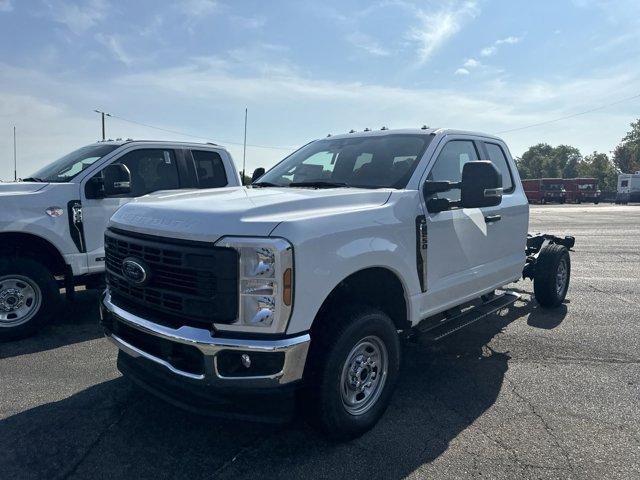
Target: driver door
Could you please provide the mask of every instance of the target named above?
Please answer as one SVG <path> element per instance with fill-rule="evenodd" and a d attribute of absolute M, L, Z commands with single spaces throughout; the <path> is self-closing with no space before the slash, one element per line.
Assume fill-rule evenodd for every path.
<path fill-rule="evenodd" d="M 134 198 L 142 196 L 156 191 L 176 189 L 180 187 L 180 183 L 174 150 L 161 148 L 142 148 L 128 151 L 111 162 L 124 164 L 131 174 L 131 189 L 130 193 L 99 198 L 87 198 L 87 185 L 91 180 L 85 183 L 81 191 L 82 205 L 82 221 L 89 272 L 98 272 L 104 270 L 104 232 L 109 219 L 117 209 Z M 102 177 L 102 171 L 98 171 L 94 176 Z"/>
<path fill-rule="evenodd" d="M 457 207 L 433 214 L 427 210 L 424 197 L 422 203 L 426 223 L 427 247 L 423 268 L 425 273 L 425 282 L 421 305 L 422 319 L 480 296 L 487 287 L 487 278 L 491 255 L 499 241 L 495 234 L 495 224 L 485 219 L 499 214 L 501 206 L 494 207 L 462 209 Z M 481 146 L 479 142 L 467 137 L 445 137 L 444 143 L 436 153 L 436 157 L 426 178 L 431 181 L 461 181 L 462 170 L 465 163 L 481 159 Z M 439 193 L 434 196 L 454 201 L 460 201 L 460 189 L 454 189 L 447 192 Z"/>

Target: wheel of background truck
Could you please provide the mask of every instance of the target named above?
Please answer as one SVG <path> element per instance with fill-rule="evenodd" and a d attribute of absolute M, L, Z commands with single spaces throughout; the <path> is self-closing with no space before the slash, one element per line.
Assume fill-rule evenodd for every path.
<path fill-rule="evenodd" d="M 596 205 L 600 204 L 599 203 L 599 200 L 595 200 L 594 203 Z"/>
<path fill-rule="evenodd" d="M 44 324 L 50 317 L 59 303 L 59 291 L 57 282 L 49 270 L 35 260 L 24 258 L 6 258 L 0 260 L 0 341 L 22 338 L 32 334 Z"/>
<path fill-rule="evenodd" d="M 565 246 L 554 244 L 548 244 L 543 248 L 538 257 L 535 265 L 534 286 L 535 297 L 540 305 L 546 308 L 553 308 L 559 306 L 565 299 L 569 285 L 571 266 L 569 253 Z"/>
<path fill-rule="evenodd" d="M 559 203 L 561 204 L 565 204 L 566 200 L 564 199 L 560 199 Z"/>
<path fill-rule="evenodd" d="M 319 331 L 312 339 L 306 382 L 307 398 L 305 404 L 309 420 L 327 436 L 335 440 L 347 440 L 360 436 L 374 426 L 388 406 L 398 374 L 400 361 L 400 344 L 395 325 L 387 315 L 377 309 L 362 306 L 342 309 L 335 312 L 320 325 L 326 326 L 327 322 L 339 320 L 333 328 Z"/>

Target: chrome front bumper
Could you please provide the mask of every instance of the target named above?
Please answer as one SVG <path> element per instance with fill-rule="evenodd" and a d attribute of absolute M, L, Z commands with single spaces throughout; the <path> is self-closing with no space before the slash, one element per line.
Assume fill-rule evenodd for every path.
<path fill-rule="evenodd" d="M 163 340 L 182 344 L 197 348 L 204 356 L 204 373 L 198 374 L 182 370 L 171 364 L 168 360 L 155 356 L 132 344 L 105 328 L 105 336 L 122 351 L 134 358 L 143 358 L 176 375 L 194 382 L 212 385 L 254 388 L 279 386 L 300 380 L 303 374 L 311 336 L 306 334 L 290 338 L 273 340 L 239 339 L 214 337 L 210 330 L 184 326 L 174 329 L 155 323 L 130 313 L 114 304 L 107 289 L 101 302 L 101 316 L 104 325 L 106 316 L 112 316 L 114 321 L 118 321 L 143 333 Z M 222 376 L 219 370 L 216 357 L 222 351 L 240 351 L 246 354 L 284 352 L 284 360 L 282 370 L 274 374 L 259 376 Z"/>

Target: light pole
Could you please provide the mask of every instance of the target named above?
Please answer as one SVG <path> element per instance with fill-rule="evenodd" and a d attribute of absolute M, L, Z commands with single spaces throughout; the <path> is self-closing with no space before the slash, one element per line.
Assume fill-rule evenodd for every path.
<path fill-rule="evenodd" d="M 105 128 L 105 116 L 111 117 L 109 116 L 112 116 L 108 113 L 96 109 L 94 112 L 97 113 L 101 114 L 102 134 L 102 141 L 106 141 Z"/>
<path fill-rule="evenodd" d="M 13 132 L 14 162 L 14 181 L 18 182 L 17 181 L 17 165 L 16 144 L 16 129 L 15 124 L 13 128 Z"/>

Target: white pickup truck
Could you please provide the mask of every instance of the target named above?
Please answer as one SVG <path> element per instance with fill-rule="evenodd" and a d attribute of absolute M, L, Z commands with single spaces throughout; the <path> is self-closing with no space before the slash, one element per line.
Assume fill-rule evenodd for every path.
<path fill-rule="evenodd" d="M 516 167 L 504 142 L 494 136 L 460 131 L 425 129 L 354 133 L 324 138 L 305 145 L 255 180 L 252 186 L 139 199 L 116 211 L 106 233 L 107 286 L 101 305 L 101 322 L 109 339 L 119 347 L 118 366 L 122 372 L 147 389 L 180 406 L 203 412 L 252 416 L 283 415 L 297 399 L 317 426 L 334 438 L 351 438 L 372 427 L 387 407 L 399 373 L 401 337 L 417 330 L 437 340 L 512 303 L 518 295 L 495 290 L 524 277 L 533 278 L 538 303 L 551 308 L 563 302 L 569 286 L 571 237 L 560 238 L 549 235 L 527 236 L 529 208 Z"/>
<path fill-rule="evenodd" d="M 0 184 L 0 341 L 22 337 L 32 333 L 57 311 L 60 287 L 65 286 L 67 298 L 72 296 L 75 285 L 97 286 L 103 283 L 105 266 L 104 233 L 109 218 L 120 206 L 137 197 L 160 191 L 157 195 L 160 199 L 170 190 L 184 190 L 240 185 L 239 177 L 229 153 L 223 148 L 210 144 L 201 144 L 149 141 L 106 141 L 85 146 L 46 166 L 21 182 Z"/>

